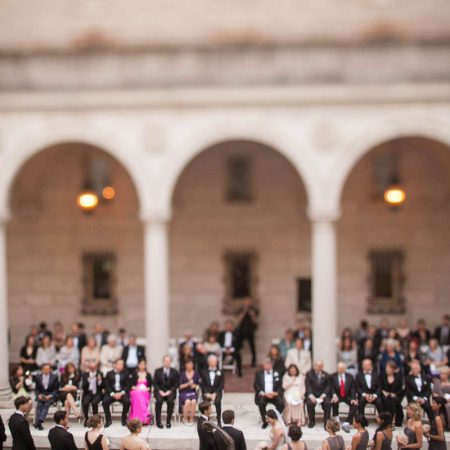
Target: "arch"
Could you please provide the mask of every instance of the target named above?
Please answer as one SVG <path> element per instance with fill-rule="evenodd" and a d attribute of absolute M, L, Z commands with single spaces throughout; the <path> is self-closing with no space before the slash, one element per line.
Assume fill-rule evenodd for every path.
<path fill-rule="evenodd" d="M 96 148 L 108 154 L 119 162 L 124 168 L 130 177 L 136 192 L 140 211 L 145 208 L 145 193 L 144 176 L 134 158 L 128 158 L 122 149 L 126 148 L 121 143 L 121 139 L 111 133 L 104 134 L 88 129 L 77 127 L 68 129 L 60 128 L 56 130 L 44 130 L 26 135 L 23 139 L 18 140 L 8 147 L 0 156 L 0 167 L 2 167 L 2 176 L 0 180 L 0 218 L 7 219 L 10 213 L 9 208 L 12 187 L 16 176 L 27 161 L 44 149 L 65 143 L 72 143 L 85 144 Z"/>

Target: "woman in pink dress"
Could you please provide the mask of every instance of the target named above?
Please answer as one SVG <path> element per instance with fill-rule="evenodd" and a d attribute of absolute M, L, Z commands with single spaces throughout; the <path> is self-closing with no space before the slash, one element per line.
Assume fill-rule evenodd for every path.
<path fill-rule="evenodd" d="M 138 419 L 145 425 L 147 425 L 151 423 L 153 419 L 150 409 L 151 398 L 152 378 L 150 373 L 147 372 L 146 360 L 141 360 L 135 372 L 130 376 L 130 403 L 129 420 Z"/>

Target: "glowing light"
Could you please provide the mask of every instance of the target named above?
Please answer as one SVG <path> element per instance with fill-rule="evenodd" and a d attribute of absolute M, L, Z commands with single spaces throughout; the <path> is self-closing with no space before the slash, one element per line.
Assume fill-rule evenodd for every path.
<path fill-rule="evenodd" d="M 102 191 L 103 198 L 107 200 L 111 200 L 115 198 L 116 194 L 115 190 L 114 188 L 110 186 L 106 186 Z"/>
<path fill-rule="evenodd" d="M 98 205 L 99 201 L 98 197 L 94 192 L 88 191 L 84 191 L 78 195 L 77 199 L 77 203 L 79 207 L 86 211 L 90 211 L 94 209 Z"/>
<path fill-rule="evenodd" d="M 398 186 L 391 186 L 390 188 L 386 190 L 384 194 L 384 198 L 387 203 L 391 205 L 396 206 L 400 205 L 405 201 L 406 197 L 405 191 L 400 187 Z"/>

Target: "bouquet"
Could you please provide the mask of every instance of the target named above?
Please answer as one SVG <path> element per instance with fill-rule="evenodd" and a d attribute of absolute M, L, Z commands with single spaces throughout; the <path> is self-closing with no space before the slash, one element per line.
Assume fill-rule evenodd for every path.
<path fill-rule="evenodd" d="M 426 424 L 424 425 L 423 426 L 423 432 L 425 433 L 429 433 L 430 431 L 430 425 Z"/>
<path fill-rule="evenodd" d="M 370 449 L 374 449 L 375 447 L 375 441 L 372 439 L 371 438 L 368 442 L 368 448 Z"/>
<path fill-rule="evenodd" d="M 397 442 L 400 447 L 408 444 L 409 442 L 408 436 L 405 434 L 399 434 L 401 435 L 397 436 Z"/>

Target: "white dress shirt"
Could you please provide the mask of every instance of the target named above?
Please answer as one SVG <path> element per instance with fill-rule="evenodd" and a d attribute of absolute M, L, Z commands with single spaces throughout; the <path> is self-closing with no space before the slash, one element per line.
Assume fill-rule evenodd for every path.
<path fill-rule="evenodd" d="M 229 331 L 225 332 L 224 342 L 224 346 L 225 348 L 229 348 L 232 347 L 233 337 L 233 333 Z"/>
<path fill-rule="evenodd" d="M 216 369 L 208 369 L 209 371 L 209 375 L 211 386 L 213 386 L 215 381 L 216 373 Z"/>
<path fill-rule="evenodd" d="M 128 349 L 128 354 L 126 363 L 126 367 L 131 368 L 136 368 L 138 365 L 137 346 L 129 346 Z"/>
<path fill-rule="evenodd" d="M 269 393 L 273 392 L 273 371 L 264 371 L 264 393 Z"/>

